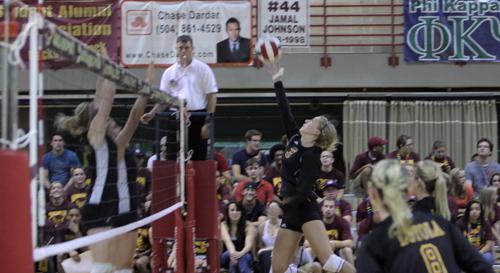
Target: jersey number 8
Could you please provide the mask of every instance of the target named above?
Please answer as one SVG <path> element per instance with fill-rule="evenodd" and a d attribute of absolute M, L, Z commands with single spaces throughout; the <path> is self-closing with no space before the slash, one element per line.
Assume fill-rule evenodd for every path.
<path fill-rule="evenodd" d="M 421 256 L 425 263 L 427 270 L 427 272 L 432 273 L 447 273 L 447 270 L 444 264 L 440 253 L 436 246 L 430 243 L 428 243 L 420 246 L 420 252 Z"/>

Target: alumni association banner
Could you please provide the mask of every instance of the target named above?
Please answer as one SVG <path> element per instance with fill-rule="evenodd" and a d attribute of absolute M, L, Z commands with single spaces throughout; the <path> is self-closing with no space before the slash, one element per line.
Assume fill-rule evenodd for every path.
<path fill-rule="evenodd" d="M 404 53 L 406 62 L 454 62 L 459 61 L 464 62 L 500 62 L 500 0 L 404 0 L 405 29 L 405 46 Z"/>
<path fill-rule="evenodd" d="M 121 61 L 126 66 L 143 66 L 148 64 L 152 61 L 159 65 L 169 65 L 176 62 L 176 38 L 180 35 L 189 35 L 193 40 L 193 51 L 194 57 L 206 63 L 240 63 L 245 65 L 251 61 L 251 1 L 192 1 L 164 2 L 124 1 L 121 6 L 121 35 L 122 39 L 121 48 Z"/>
<path fill-rule="evenodd" d="M 116 61 L 119 20 L 118 6 L 114 0 L 76 1 L 44 0 L 42 5 L 37 6 L 37 1 L 31 0 L 25 1 L 28 6 L 21 6 L 13 5 L 10 11 L 11 20 L 17 20 L 23 25 L 27 22 L 31 10 L 35 10 L 42 14 L 46 20 L 53 22 L 60 28 L 74 37 L 98 51 L 106 49 L 110 58 Z M 59 68 L 74 64 L 53 51 L 48 49 L 41 50 L 41 57 L 44 67 Z M 3 1 L 0 1 L 0 20 L 3 20 L 6 12 L 3 5 Z M 22 52 L 23 59 L 27 61 L 27 43 Z"/>

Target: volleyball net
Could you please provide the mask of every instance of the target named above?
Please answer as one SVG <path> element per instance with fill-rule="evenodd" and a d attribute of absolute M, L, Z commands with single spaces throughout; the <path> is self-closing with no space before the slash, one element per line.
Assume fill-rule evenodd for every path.
<path fill-rule="evenodd" d="M 2 134 L 1 142 L 4 149 L 0 150 L 0 175 L 9 183 L 3 192 L 3 200 L 9 197 L 9 203 L 2 206 L 8 208 L 13 199 L 15 206 L 25 210 L 21 213 L 7 209 L 0 209 L 1 217 L 16 219 L 11 227 L 16 236 L 4 237 L 7 246 L 24 246 L 24 251 L 18 253 L 20 257 L 17 263 L 10 262 L 13 272 L 52 272 L 74 251 L 85 253 L 86 247 L 139 229 L 145 230 L 152 242 L 151 251 L 148 255 L 152 261 L 152 272 L 215 272 L 218 268 L 218 211 L 215 199 L 215 161 L 189 161 L 186 139 L 188 122 L 184 114 L 184 102 L 164 92 L 123 68 L 44 18 L 36 9 L 30 9 L 29 19 L 17 35 L 10 35 L 0 44 L 4 53 L 1 60 L 9 64 L 1 70 L 26 68 L 29 76 L 29 129 L 26 134 L 15 128 L 13 134 Z M 42 155 L 50 152 L 46 140 L 52 146 L 52 139 L 44 131 L 56 132 L 53 126 L 56 115 L 44 115 L 43 81 L 53 80 L 73 84 L 56 73 L 45 73 L 39 54 L 43 48 L 63 57 L 71 63 L 87 71 L 80 75 L 94 81 L 97 76 L 113 82 L 121 92 L 149 96 L 151 103 L 164 102 L 176 110 L 167 114 L 157 115 L 155 124 L 139 124 L 130 143 L 131 152 L 136 163 L 137 176 L 126 183 L 131 187 L 136 187 L 134 193 L 130 198 L 139 203 L 136 213 L 140 216 L 140 220 L 106 231 L 89 235 L 78 229 L 86 224 L 71 218 L 75 209 L 81 209 L 89 199 L 88 190 L 94 181 L 81 178 L 82 174 L 74 170 L 81 169 L 84 178 L 89 163 L 85 156 L 86 149 L 81 140 L 64 134 L 65 149 L 72 150 L 79 156 L 81 168 L 72 168 L 68 182 L 61 183 L 65 200 L 63 205 L 53 201 L 61 189 L 45 185 Z M 128 100 L 115 101 L 114 108 L 121 108 L 116 112 L 125 113 L 131 112 L 133 101 Z M 69 102 L 56 99 L 53 103 L 58 104 L 70 115 L 68 108 L 75 108 L 81 101 Z M 162 121 L 167 118 L 177 124 L 174 128 L 164 126 Z M 124 125 L 128 118 L 112 117 L 118 125 Z M 167 143 L 177 146 L 176 151 L 165 151 Z M 145 161 L 150 153 L 156 160 L 146 166 Z M 72 195 L 66 192 L 69 181 L 73 183 L 69 189 L 75 188 Z M 4 19 L 4 31 L 14 25 Z M 26 59 L 22 57 L 22 48 L 29 50 Z M 2 130 L 9 119 L 2 118 Z M 2 114 L 8 106 L 2 105 Z M 29 196 L 27 199 L 16 195 Z M 13 255 L 1 255 L 7 258 Z M 26 254 L 27 245 L 30 253 Z M 36 268 L 31 267 L 36 261 Z M 13 80 L 7 77 L 3 80 Z"/>

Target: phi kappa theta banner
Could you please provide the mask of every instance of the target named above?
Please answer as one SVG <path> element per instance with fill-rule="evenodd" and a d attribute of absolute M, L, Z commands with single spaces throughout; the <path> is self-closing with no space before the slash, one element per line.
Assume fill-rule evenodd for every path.
<path fill-rule="evenodd" d="M 404 0 L 405 26 L 405 62 L 454 62 L 458 61 L 493 62 L 500 62 L 500 0 Z"/>

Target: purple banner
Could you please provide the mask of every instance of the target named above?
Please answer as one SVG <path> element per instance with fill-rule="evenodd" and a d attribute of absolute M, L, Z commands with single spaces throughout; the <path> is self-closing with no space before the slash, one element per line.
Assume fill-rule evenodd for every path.
<path fill-rule="evenodd" d="M 36 6 L 36 1 L 24 1 L 31 6 L 24 7 L 13 5 L 10 10 L 11 20 L 18 20 L 23 26 L 28 20 L 30 10 L 37 9 L 45 18 L 45 19 L 54 23 L 60 28 L 84 43 L 99 51 L 105 47 L 111 60 L 117 61 L 118 51 L 118 47 L 117 42 L 119 38 L 119 4 L 113 0 L 77 1 L 65 1 L 45 0 L 41 7 Z M 73 64 L 53 51 L 45 48 L 41 53 L 44 67 L 53 68 L 61 68 Z M 3 6 L 3 1 L 0 1 L 0 19 L 4 18 L 6 12 Z M 27 50 L 23 50 L 23 58 L 27 59 Z"/>

